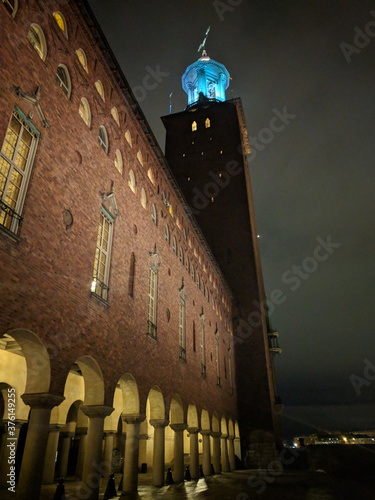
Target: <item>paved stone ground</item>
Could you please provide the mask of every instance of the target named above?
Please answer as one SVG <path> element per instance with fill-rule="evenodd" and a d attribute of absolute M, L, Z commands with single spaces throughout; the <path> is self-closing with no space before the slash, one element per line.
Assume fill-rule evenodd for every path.
<path fill-rule="evenodd" d="M 223 474 L 181 484 L 156 488 L 151 485 L 151 474 L 140 475 L 138 493 L 134 495 L 123 497 L 132 500 L 149 500 L 153 499 L 164 500 L 202 499 L 225 500 L 354 500 L 360 499 L 375 500 L 375 485 L 372 478 L 358 481 L 346 478 L 332 478 L 323 472 L 298 472 L 284 473 L 274 477 L 267 471 L 253 471 L 249 470 Z M 76 500 L 84 498 L 76 495 L 79 483 L 67 480 L 65 485 L 66 493 L 66 500 Z M 42 488 L 41 500 L 52 500 L 56 489 L 56 485 L 49 485 Z M 15 494 L 0 489 L 0 500 L 16 500 Z M 103 499 L 107 480 L 102 480 L 99 499 Z M 116 487 L 119 483 L 120 476 L 115 475 Z"/>

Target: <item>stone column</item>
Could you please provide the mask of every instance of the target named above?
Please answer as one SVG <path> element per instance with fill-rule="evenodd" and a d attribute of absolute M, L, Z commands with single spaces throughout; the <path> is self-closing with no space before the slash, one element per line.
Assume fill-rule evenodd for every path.
<path fill-rule="evenodd" d="M 197 427 L 194 428 L 190 427 L 187 429 L 190 436 L 190 472 L 192 480 L 199 480 L 199 462 L 198 439 L 198 432 L 201 430 Z"/>
<path fill-rule="evenodd" d="M 221 432 L 212 432 L 211 434 L 213 441 L 213 449 L 212 458 L 215 474 L 220 474 L 221 472 L 221 463 L 220 454 L 221 456 L 220 447 L 220 442 Z"/>
<path fill-rule="evenodd" d="M 104 463 L 103 466 L 104 470 L 103 473 L 103 477 L 109 477 L 112 472 L 112 454 L 114 446 L 114 436 L 116 433 L 116 431 L 104 431 L 104 448 L 103 459 Z"/>
<path fill-rule="evenodd" d="M 164 471 L 165 465 L 164 461 L 165 443 L 165 428 L 169 422 L 168 420 L 160 419 L 153 419 L 149 421 L 154 428 L 154 439 L 153 462 L 153 472 L 152 485 L 155 486 L 160 487 L 164 485 Z"/>
<path fill-rule="evenodd" d="M 54 424 L 49 426 L 49 432 L 47 445 L 44 464 L 43 475 L 42 480 L 43 484 L 52 484 L 54 481 L 56 462 L 56 457 L 58 446 L 60 431 L 63 426 Z"/>
<path fill-rule="evenodd" d="M 36 393 L 32 394 L 25 394 L 21 396 L 25 404 L 31 407 L 28 427 L 17 490 L 17 500 L 22 500 L 39 499 L 40 495 L 46 449 L 48 440 L 50 416 L 52 408 L 59 405 L 65 398 L 62 396 L 53 395 L 48 393 Z"/>
<path fill-rule="evenodd" d="M 98 500 L 100 480 L 103 469 L 102 458 L 102 449 L 103 433 L 104 419 L 112 413 L 114 409 L 112 407 L 97 405 L 84 405 L 80 407 L 82 411 L 89 419 L 87 438 L 82 478 L 81 492 L 86 500 Z"/>
<path fill-rule="evenodd" d="M 74 432 L 61 432 L 61 443 L 56 473 L 58 477 L 66 477 L 67 473 L 68 465 L 69 455 L 71 444 L 72 437 L 74 437 Z"/>
<path fill-rule="evenodd" d="M 15 464 L 9 464 L 8 459 L 12 460 L 15 456 L 17 449 L 18 441 L 20 430 L 24 422 L 18 421 L 11 421 L 11 424 L 9 428 L 12 432 L 13 435 L 10 434 L 8 430 L 8 420 L 4 420 L 2 423 L 4 426 L 4 433 L 2 437 L 1 445 L 0 450 L 0 489 L 9 487 L 7 481 L 10 477 L 6 475 L 10 473 L 10 466 Z"/>
<path fill-rule="evenodd" d="M 147 442 L 148 438 L 148 434 L 140 434 L 139 437 L 139 460 L 138 464 L 140 468 L 141 466 L 141 464 L 147 462 L 146 451 Z"/>
<path fill-rule="evenodd" d="M 181 423 L 183 424 L 171 424 L 170 426 L 175 433 L 174 436 L 174 462 L 173 477 L 174 481 L 178 483 L 184 481 L 184 458 L 183 431 L 187 428 L 187 424 Z"/>
<path fill-rule="evenodd" d="M 227 439 L 228 435 L 226 434 L 222 434 L 221 437 L 221 455 L 222 471 L 224 472 L 228 472 L 230 471 L 229 464 L 228 456 L 227 443 Z"/>
<path fill-rule="evenodd" d="M 201 430 L 201 432 L 203 439 L 203 447 L 202 466 L 203 472 L 205 476 L 207 476 L 211 475 L 211 463 L 210 442 L 210 437 L 211 431 L 209 430 Z"/>
<path fill-rule="evenodd" d="M 145 415 L 133 414 L 125 414 L 121 416 L 127 425 L 123 474 L 123 495 L 137 491 L 138 483 L 138 469 L 139 447 L 139 431 L 140 423 L 145 419 Z"/>
<path fill-rule="evenodd" d="M 236 469 L 235 455 L 234 450 L 234 436 L 229 436 L 228 439 L 228 452 L 229 460 L 230 470 L 233 471 Z"/>
<path fill-rule="evenodd" d="M 80 436 L 79 441 L 78 455 L 77 460 L 76 473 L 76 477 L 80 479 L 82 479 L 83 469 L 85 454 L 87 438 L 87 431 L 88 431 L 87 427 L 81 427 L 77 428 L 76 433 Z"/>
<path fill-rule="evenodd" d="M 234 444 L 235 456 L 236 454 L 241 461 L 241 442 L 239 437 L 235 437 L 234 440 Z"/>

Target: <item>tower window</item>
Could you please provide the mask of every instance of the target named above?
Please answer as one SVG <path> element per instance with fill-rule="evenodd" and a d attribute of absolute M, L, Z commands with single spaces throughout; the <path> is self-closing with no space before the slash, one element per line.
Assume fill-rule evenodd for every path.
<path fill-rule="evenodd" d="M 45 37 L 42 29 L 36 24 L 32 24 L 27 35 L 28 40 L 42 60 L 45 61 L 47 53 L 47 49 Z"/>
<path fill-rule="evenodd" d="M 205 123 L 205 128 L 210 128 L 210 119 L 208 118 L 206 118 Z"/>
<path fill-rule="evenodd" d="M 67 29 L 65 19 L 61 12 L 55 12 L 54 11 L 53 16 L 58 26 L 67 38 Z"/>
<path fill-rule="evenodd" d="M 129 130 L 128 129 L 125 133 L 125 138 L 127 141 L 130 147 L 132 148 L 132 139 L 131 134 Z"/>
<path fill-rule="evenodd" d="M 119 127 L 120 124 L 119 121 L 119 116 L 118 111 L 116 107 L 113 107 L 111 110 L 111 114 L 114 119 Z"/>
<path fill-rule="evenodd" d="M 134 295 L 134 290 L 135 270 L 135 257 L 134 252 L 132 252 L 130 262 L 129 280 L 128 287 L 128 292 L 129 296 L 133 297 Z"/>
<path fill-rule="evenodd" d="M 88 127 L 90 127 L 91 121 L 91 114 L 89 104 L 86 98 L 81 98 L 81 100 L 79 108 L 79 113 L 81 117 Z"/>
<path fill-rule="evenodd" d="M 104 102 L 105 102 L 105 98 L 104 89 L 102 82 L 99 80 L 95 82 L 95 86 L 97 90 L 97 91 Z"/>
<path fill-rule="evenodd" d="M 115 159 L 115 165 L 118 171 L 122 174 L 123 172 L 123 162 L 121 152 L 118 150 L 116 150 Z"/>
<path fill-rule="evenodd" d="M 216 84 L 212 82 L 211 81 L 208 85 L 207 90 L 207 94 L 209 98 L 215 99 L 216 97 Z"/>
<path fill-rule="evenodd" d="M 184 263 L 183 249 L 180 247 L 179 255 L 179 259 L 182 264 Z"/>
<path fill-rule="evenodd" d="M 141 204 L 144 209 L 146 209 L 147 203 L 146 193 L 144 189 L 145 188 L 142 188 L 141 193 Z"/>
<path fill-rule="evenodd" d="M 189 262 L 189 260 L 187 256 L 186 259 L 185 264 L 187 272 L 189 273 L 190 269 Z"/>
<path fill-rule="evenodd" d="M 82 50 L 84 49 L 78 49 L 76 52 L 77 58 L 78 56 L 79 61 L 86 72 L 87 74 L 88 72 L 87 59 L 84 51 Z"/>
<path fill-rule="evenodd" d="M 193 121 L 192 126 L 192 131 L 197 131 L 197 122 L 195 121 Z"/>
<path fill-rule="evenodd" d="M 175 237 L 173 237 L 173 253 L 177 254 L 177 246 Z"/>
<path fill-rule="evenodd" d="M 103 299 L 107 301 L 109 287 L 108 287 L 111 246 L 113 222 L 106 214 L 103 209 L 101 213 L 97 238 L 93 275 L 93 279 L 91 287 L 91 291 Z"/>
<path fill-rule="evenodd" d="M 157 328 L 156 324 L 157 318 L 157 313 L 156 309 L 157 305 L 157 269 L 151 265 L 150 270 L 149 294 L 148 317 L 148 327 L 147 334 L 156 339 Z"/>
<path fill-rule="evenodd" d="M 151 219 L 154 224 L 157 225 L 157 214 L 156 209 L 154 204 L 152 204 L 151 209 Z"/>
<path fill-rule="evenodd" d="M 168 225 L 166 225 L 165 228 L 165 240 L 169 245 L 170 240 L 169 231 Z"/>
<path fill-rule="evenodd" d="M 149 180 L 153 183 L 151 184 L 154 184 L 154 177 L 153 172 L 151 168 L 149 168 L 148 171 L 148 176 Z"/>
<path fill-rule="evenodd" d="M 137 158 L 140 164 L 143 166 L 143 159 L 141 151 L 139 150 L 137 154 Z"/>
<path fill-rule="evenodd" d="M 99 144 L 106 154 L 108 154 L 108 138 L 106 130 L 104 126 L 100 126 L 99 130 L 98 141 Z"/>
<path fill-rule="evenodd" d="M 128 184 L 133 193 L 136 194 L 136 183 L 134 173 L 131 169 L 129 172 L 129 177 Z"/>
<path fill-rule="evenodd" d="M 2 0 L 3 3 L 7 10 L 9 11 L 13 18 L 14 18 L 18 9 L 18 0 Z"/>
<path fill-rule="evenodd" d="M 70 76 L 68 70 L 66 66 L 62 64 L 60 64 L 57 69 L 56 76 L 55 76 L 57 84 L 60 86 L 64 93 L 67 97 L 69 100 L 71 93 L 71 81 Z"/>

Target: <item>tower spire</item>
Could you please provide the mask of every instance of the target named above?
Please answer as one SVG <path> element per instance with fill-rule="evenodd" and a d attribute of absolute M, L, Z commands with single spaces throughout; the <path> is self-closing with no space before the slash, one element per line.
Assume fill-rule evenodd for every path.
<path fill-rule="evenodd" d="M 198 51 L 199 53 L 201 49 L 204 49 L 206 43 L 209 31 L 210 31 L 210 25 L 206 31 L 205 36 L 203 41 L 200 45 L 198 49 Z M 205 54 L 202 53 L 202 56 L 207 55 L 207 53 Z M 204 50 L 203 50 L 203 52 L 207 52 Z"/>

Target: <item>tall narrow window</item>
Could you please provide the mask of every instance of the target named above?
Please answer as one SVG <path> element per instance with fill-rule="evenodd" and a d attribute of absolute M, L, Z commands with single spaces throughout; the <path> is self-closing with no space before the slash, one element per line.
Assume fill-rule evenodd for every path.
<path fill-rule="evenodd" d="M 179 255 L 179 259 L 182 264 L 184 263 L 184 261 L 183 250 L 181 246 L 180 248 Z"/>
<path fill-rule="evenodd" d="M 21 215 L 38 140 L 40 133 L 27 117 L 22 112 L 16 105 L 6 132 L 0 155 L 0 227 L 4 228 L 17 235 L 22 219 Z"/>
<path fill-rule="evenodd" d="M 220 386 L 220 372 L 219 353 L 219 335 L 217 332 L 215 335 L 215 348 L 216 362 L 217 380 L 217 385 Z"/>
<path fill-rule="evenodd" d="M 140 164 L 143 166 L 143 159 L 141 151 L 139 150 L 137 154 L 137 158 Z"/>
<path fill-rule="evenodd" d="M 134 295 L 135 274 L 135 257 L 134 252 L 132 252 L 130 260 L 129 280 L 128 287 L 128 295 L 131 297 L 135 296 Z"/>
<path fill-rule="evenodd" d="M 108 137 L 107 132 L 104 126 L 100 126 L 99 130 L 98 141 L 99 144 L 106 154 L 108 154 Z"/>
<path fill-rule="evenodd" d="M 169 231 L 168 225 L 165 225 L 165 240 L 169 245 L 170 240 Z"/>
<path fill-rule="evenodd" d="M 152 168 L 148 169 L 148 176 L 149 180 L 153 183 L 151 184 L 154 184 L 154 177 L 152 169 L 150 169 Z"/>
<path fill-rule="evenodd" d="M 105 102 L 105 97 L 104 88 L 102 82 L 99 80 L 95 82 L 95 86 L 97 91 L 104 102 Z"/>
<path fill-rule="evenodd" d="M 196 282 L 199 289 L 200 286 L 200 282 L 199 273 L 197 273 L 196 278 Z"/>
<path fill-rule="evenodd" d="M 206 378 L 206 362 L 205 343 L 205 327 L 204 320 L 201 319 L 201 373 L 203 378 Z"/>
<path fill-rule="evenodd" d="M 188 273 L 189 273 L 190 269 L 190 266 L 188 257 L 186 257 L 185 262 L 185 266 Z"/>
<path fill-rule="evenodd" d="M 134 174 L 132 170 L 130 170 L 129 173 L 129 177 L 128 184 L 133 193 L 136 194 L 136 182 Z"/>
<path fill-rule="evenodd" d="M 193 121 L 192 126 L 192 131 L 196 131 L 197 129 L 197 125 L 196 121 Z"/>
<path fill-rule="evenodd" d="M 97 239 L 93 275 L 93 279 L 91 287 L 91 292 L 105 300 L 107 300 L 109 287 L 108 288 L 109 276 L 110 259 L 113 224 L 113 220 L 103 208 L 100 217 Z"/>
<path fill-rule="evenodd" d="M 66 37 L 67 38 L 68 38 L 66 21 L 62 13 L 60 12 L 55 12 L 54 11 L 53 16 L 57 24 L 60 29 L 64 34 Z"/>
<path fill-rule="evenodd" d="M 28 40 L 42 60 L 45 61 L 47 53 L 47 48 L 46 41 L 43 30 L 36 24 L 32 24 L 27 35 Z"/>
<path fill-rule="evenodd" d="M 76 52 L 77 57 L 80 63 L 86 72 L 87 74 L 88 72 L 88 68 L 86 55 L 83 49 L 78 49 Z"/>
<path fill-rule="evenodd" d="M 196 352 L 196 334 L 195 325 L 195 321 L 193 321 L 193 351 Z"/>
<path fill-rule="evenodd" d="M 152 204 L 151 209 L 151 219 L 154 224 L 157 225 L 157 214 L 156 209 L 154 204 Z"/>
<path fill-rule="evenodd" d="M 60 64 L 57 69 L 56 75 L 55 76 L 56 82 L 61 88 L 64 93 L 67 97 L 69 100 L 71 93 L 71 81 L 70 77 L 69 72 L 66 66 L 62 64 Z"/>
<path fill-rule="evenodd" d="M 191 269 L 191 276 L 193 281 L 195 281 L 195 274 L 194 267 L 192 264 Z"/>
<path fill-rule="evenodd" d="M 86 98 L 81 98 L 79 109 L 79 113 L 81 117 L 88 127 L 90 127 L 91 123 L 91 113 L 90 109 L 89 104 Z"/>
<path fill-rule="evenodd" d="M 151 265 L 150 270 L 149 295 L 148 318 L 148 327 L 147 334 L 156 339 L 157 333 L 157 309 L 156 311 L 157 305 L 157 271 L 155 267 Z"/>
<path fill-rule="evenodd" d="M 147 202 L 146 193 L 144 189 L 145 188 L 142 188 L 141 193 L 141 204 L 144 209 L 146 209 L 147 205 Z"/>
<path fill-rule="evenodd" d="M 118 150 L 116 150 L 115 157 L 115 165 L 118 171 L 122 174 L 123 172 L 123 162 L 121 152 Z"/>
<path fill-rule="evenodd" d="M 129 130 L 128 129 L 125 133 L 125 138 L 128 143 L 131 148 L 132 146 L 132 139 L 131 134 Z"/>
<path fill-rule="evenodd" d="M 119 116 L 118 111 L 116 107 L 113 107 L 111 110 L 111 114 L 114 119 L 116 122 L 119 127 L 120 125 Z"/>
<path fill-rule="evenodd" d="M 209 128 L 210 126 L 210 119 L 208 118 L 206 118 L 205 123 L 205 128 Z"/>
<path fill-rule="evenodd" d="M 175 237 L 173 237 L 173 253 L 176 254 L 177 254 L 177 245 Z"/>
<path fill-rule="evenodd" d="M 179 313 L 179 348 L 180 346 L 179 353 L 179 357 L 185 361 L 186 361 L 186 339 L 185 316 L 185 302 L 180 296 Z"/>

